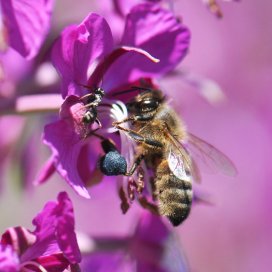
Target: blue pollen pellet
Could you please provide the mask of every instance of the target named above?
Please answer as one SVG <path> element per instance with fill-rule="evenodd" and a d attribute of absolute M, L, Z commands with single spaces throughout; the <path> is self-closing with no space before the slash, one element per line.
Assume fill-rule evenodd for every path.
<path fill-rule="evenodd" d="M 127 167 L 127 163 L 124 157 L 120 155 L 117 151 L 111 151 L 107 153 L 101 158 L 100 165 L 101 172 L 108 176 L 124 175 L 126 173 Z"/>

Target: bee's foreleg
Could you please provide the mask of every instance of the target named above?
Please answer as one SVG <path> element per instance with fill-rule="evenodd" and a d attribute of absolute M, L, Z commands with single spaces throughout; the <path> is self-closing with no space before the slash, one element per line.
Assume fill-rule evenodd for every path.
<path fill-rule="evenodd" d="M 133 130 L 125 128 L 121 126 L 117 125 L 115 125 L 116 128 L 123 131 L 127 132 L 128 136 L 129 136 L 134 140 L 137 142 L 145 143 L 146 144 L 153 147 L 162 148 L 163 146 L 164 145 L 160 142 L 151 138 L 147 138 L 143 136 L 137 132 Z"/>
<path fill-rule="evenodd" d="M 115 127 L 123 123 L 131 121 L 135 121 L 135 120 L 134 116 L 130 116 L 132 117 L 128 117 L 124 119 L 121 121 L 117 121 L 113 122 L 113 126 L 115 126 Z"/>

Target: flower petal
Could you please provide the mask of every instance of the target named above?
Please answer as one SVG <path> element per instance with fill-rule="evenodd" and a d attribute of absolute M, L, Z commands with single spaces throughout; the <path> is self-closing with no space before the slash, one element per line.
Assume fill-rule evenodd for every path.
<path fill-rule="evenodd" d="M 181 250 L 181 248 L 177 241 L 178 239 L 171 233 L 169 228 L 165 225 L 161 217 L 153 215 L 148 212 L 144 212 L 141 217 L 137 225 L 133 238 L 131 242 L 130 248 L 134 257 L 137 261 L 137 266 L 140 271 L 169 272 L 184 272 L 188 271 L 187 261 Z"/>
<path fill-rule="evenodd" d="M 52 160 L 57 171 L 79 195 L 88 198 L 90 198 L 89 194 L 82 179 L 82 175 L 78 172 L 81 171 L 85 168 L 89 168 L 88 160 L 82 162 L 79 162 L 79 156 L 86 143 L 85 138 L 88 132 L 89 126 L 82 121 L 83 116 L 86 110 L 79 97 L 71 95 L 66 98 L 60 110 L 60 114 L 61 120 L 52 123 L 45 126 L 43 138 L 44 143 L 49 146 L 52 152 Z M 50 175 L 50 167 L 53 166 L 49 164 L 47 167 Z M 81 164 L 79 169 L 79 163 Z M 88 173 L 88 170 L 84 171 Z"/>
<path fill-rule="evenodd" d="M 6 245 L 10 245 L 17 254 L 19 257 L 23 254 L 25 250 L 35 242 L 36 238 L 32 233 L 23 227 L 17 226 L 19 227 L 12 227 L 6 230 L 1 239 L 1 244 Z"/>
<path fill-rule="evenodd" d="M 140 55 L 147 59 L 149 61 L 151 61 L 157 64 L 160 60 L 154 57 L 146 51 L 142 49 L 135 47 L 126 46 L 122 46 L 114 50 L 109 54 L 101 61 L 99 63 L 94 71 L 88 80 L 88 85 L 91 86 L 98 86 L 98 85 L 102 80 L 104 75 L 115 62 L 124 55 L 130 53 L 130 57 L 134 56 L 135 55 Z M 112 83 L 108 82 L 105 84 L 109 85 Z M 112 90 L 112 86 L 108 88 Z"/>
<path fill-rule="evenodd" d="M 55 163 L 56 170 L 78 194 L 86 198 L 90 198 L 89 194 L 82 180 L 78 171 L 78 160 L 81 150 L 85 144 L 71 126 L 67 120 L 61 120 L 45 126 L 44 133 L 44 143 L 49 146 L 53 154 Z M 83 164 L 86 163 L 87 168 L 87 162 L 82 162 Z"/>
<path fill-rule="evenodd" d="M 104 18 L 96 14 L 93 13 L 88 15 L 80 25 L 67 27 L 62 33 L 60 38 L 56 42 L 52 51 L 52 60 L 54 65 L 60 74 L 63 80 L 62 83 L 62 96 L 65 97 L 69 94 L 76 94 L 81 96 L 83 93 L 81 90 L 80 85 L 86 85 L 87 79 L 87 72 L 89 64 L 94 62 L 97 58 L 101 58 L 111 50 L 113 46 L 113 39 L 110 28 Z"/>
<path fill-rule="evenodd" d="M 13 251 L 12 247 L 8 245 L 4 245 L 0 244 L 0 271 L 7 272 L 18 272 L 19 270 L 19 259 L 15 251 Z"/>
<path fill-rule="evenodd" d="M 73 208 L 72 203 L 68 196 L 64 191 L 58 195 L 59 204 L 56 209 L 57 216 L 56 233 L 58 243 L 61 249 L 65 256 L 69 261 L 70 263 L 75 264 L 81 262 L 81 256 L 79 248 L 77 242 L 76 235 L 74 231 L 75 225 Z"/>
<path fill-rule="evenodd" d="M 46 162 L 43 166 L 42 168 L 33 182 L 34 185 L 39 185 L 47 181 L 56 170 L 54 162 L 55 160 L 54 156 L 51 156 Z"/>
<path fill-rule="evenodd" d="M 9 43 L 10 46 L 17 51 L 24 57 L 30 59 L 36 56 L 47 33 L 49 31 L 50 21 L 54 0 L 35 0 L 37 1 L 29 0 L 2 0 L 1 3 L 5 26 L 7 28 Z"/>
<path fill-rule="evenodd" d="M 148 3 L 135 6 L 127 16 L 126 24 L 121 44 L 130 46 L 139 47 L 145 50 L 155 57 L 161 60 L 159 63 L 153 63 L 142 56 L 138 55 L 131 56 L 129 55 L 124 56 L 114 63 L 104 79 L 105 83 L 109 80 L 114 87 L 136 80 L 140 77 L 158 77 L 174 69 L 185 56 L 188 50 L 190 38 L 190 33 L 188 29 L 168 10 L 164 9 L 157 5 Z M 116 75 L 116 71 L 118 71 L 118 78 Z"/>
<path fill-rule="evenodd" d="M 69 262 L 73 264 L 80 262 L 81 256 L 78 246 L 74 230 L 75 224 L 72 203 L 65 191 L 58 194 L 58 202 L 51 201 L 47 203 L 41 212 L 33 219 L 33 223 L 36 227 L 35 231 L 33 232 L 37 238 L 36 242 L 22 256 L 22 261 L 28 261 L 33 259 L 42 260 L 41 256 L 53 256 L 47 260 L 50 261 L 55 260 L 55 261 L 63 259 L 60 257 L 56 258 L 57 254 L 62 253 Z"/>

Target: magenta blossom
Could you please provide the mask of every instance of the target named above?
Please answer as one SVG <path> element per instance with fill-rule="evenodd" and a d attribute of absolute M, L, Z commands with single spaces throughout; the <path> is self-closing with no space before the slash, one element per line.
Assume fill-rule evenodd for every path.
<path fill-rule="evenodd" d="M 2 21 L 1 26 L 1 34 L 3 38 L 3 42 L 2 47 L 10 46 L 12 48 L 25 58 L 30 59 L 36 56 L 49 30 L 52 10 L 53 8 L 54 0 L 1 0 L 0 2 L 1 12 L 1 16 L 0 17 Z"/>
<path fill-rule="evenodd" d="M 113 9 L 116 14 L 122 17 L 129 12 L 132 7 L 140 3 L 149 2 L 160 2 L 169 6 L 170 9 L 174 10 L 176 1 L 170 0 L 133 0 L 129 1 L 123 0 L 112 0 Z M 220 1 L 216 0 L 201 0 L 207 7 L 211 13 L 212 13 L 219 18 L 223 17 L 223 13 L 220 4 L 217 2 L 237 2 L 240 0 L 224 0 Z"/>
<path fill-rule="evenodd" d="M 81 96 L 91 91 L 81 86 L 88 85 L 91 90 L 98 86 L 102 80 L 104 89 L 109 92 L 123 85 L 128 84 L 142 77 L 149 76 L 158 78 L 175 68 L 187 53 L 190 39 L 190 34 L 187 28 L 173 16 L 171 12 L 153 4 L 143 4 L 135 7 L 127 16 L 124 32 L 120 45 L 115 49 L 111 32 L 107 22 L 100 16 L 96 14 L 90 14 L 79 26 L 71 26 L 65 29 L 53 49 L 52 60 L 62 78 L 62 94 L 65 99 L 61 109 L 60 120 L 45 127 L 44 136 L 44 141 L 51 149 L 53 154 L 35 182 L 40 183 L 44 181 L 56 170 L 72 187 L 77 193 L 84 197 L 89 197 L 86 186 L 91 177 L 91 164 L 97 160 L 92 158 L 91 163 L 88 143 L 93 126 L 86 125 L 83 121 L 83 117 L 86 111 L 84 100 Z M 94 72 L 88 77 L 88 69 L 96 64 Z M 92 147 L 92 153 L 97 152 L 98 147 Z M 159 64 L 149 53 L 159 59 Z"/>
<path fill-rule="evenodd" d="M 130 236 L 124 237 L 94 238 L 92 242 L 94 245 L 92 253 L 85 256 L 82 262 L 82 270 L 96 272 L 105 271 L 118 272 L 116 271 L 145 272 L 149 271 L 156 272 L 184 272 L 188 271 L 187 262 L 185 257 L 180 249 L 180 246 L 177 239 L 160 218 L 144 211 L 137 223 L 134 233 Z"/>
<path fill-rule="evenodd" d="M 9 272 L 26 271 L 47 271 L 62 272 L 69 268 L 75 270 L 81 260 L 81 255 L 78 246 L 76 236 L 74 230 L 74 217 L 72 203 L 68 196 L 64 191 L 58 195 L 58 202 L 48 202 L 40 213 L 33 219 L 33 223 L 37 228 L 32 232 L 22 227 L 9 228 L 2 236 L 0 244 L 0 270 Z"/>

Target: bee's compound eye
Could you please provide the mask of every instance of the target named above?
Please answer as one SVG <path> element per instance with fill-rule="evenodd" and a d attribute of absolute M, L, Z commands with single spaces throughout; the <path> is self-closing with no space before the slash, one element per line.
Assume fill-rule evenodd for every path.
<path fill-rule="evenodd" d="M 143 112 L 146 112 L 154 110 L 158 107 L 158 101 L 154 100 L 144 100 L 143 102 L 142 100 L 140 107 Z"/>
<path fill-rule="evenodd" d="M 110 151 L 102 157 L 99 164 L 100 164 L 100 169 L 102 173 L 108 176 L 124 175 L 126 173 L 127 167 L 127 163 L 124 157 L 120 155 L 117 151 Z"/>

